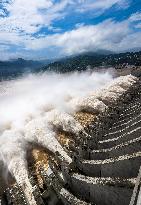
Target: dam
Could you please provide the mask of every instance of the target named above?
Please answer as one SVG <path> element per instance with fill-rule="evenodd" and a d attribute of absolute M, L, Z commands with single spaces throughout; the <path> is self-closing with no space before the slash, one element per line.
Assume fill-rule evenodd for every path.
<path fill-rule="evenodd" d="M 14 137 L 11 143 L 11 147 L 14 143 L 14 139 L 18 140 L 18 147 L 14 146 L 12 153 L 14 157 L 11 164 L 11 153 L 8 155 L 4 148 L 3 156 L 9 163 L 4 175 L 0 167 L 0 204 L 5 205 L 82 205 L 86 205 L 90 204 L 95 205 L 137 205 L 141 204 L 141 114 L 141 80 L 131 75 L 119 77 L 115 79 L 106 87 L 94 92 L 92 91 L 87 97 L 73 99 L 68 102 L 70 107 L 75 107 L 75 112 L 71 114 L 59 111 L 57 109 L 41 118 L 33 119 L 26 125 L 24 133 L 19 133 L 15 131 L 8 131 L 3 133 L 3 137 L 8 139 L 9 135 Z M 23 151 L 23 143 L 21 139 L 24 139 L 26 151 Z M 1 160 L 1 167 L 5 166 Z M 52 141 L 54 146 L 50 148 Z M 22 159 L 26 157 L 26 162 Z M 19 135 L 25 136 L 23 138 Z"/>

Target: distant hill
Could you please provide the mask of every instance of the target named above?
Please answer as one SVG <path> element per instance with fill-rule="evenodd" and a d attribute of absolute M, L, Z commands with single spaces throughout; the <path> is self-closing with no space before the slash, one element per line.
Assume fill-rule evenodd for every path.
<path fill-rule="evenodd" d="M 57 61 L 47 65 L 48 66 L 43 67 L 43 70 L 47 70 L 64 73 L 66 72 L 77 71 L 75 70 L 80 71 L 88 69 L 93 69 L 96 67 L 109 67 L 111 66 L 116 68 L 117 69 L 124 67 L 128 65 L 135 66 L 141 66 L 141 51 L 139 52 L 129 52 L 117 54 L 102 54 L 96 53 L 91 52 L 68 58 Z"/>
<path fill-rule="evenodd" d="M 16 60 L 5 61 L 0 61 L 0 80 L 13 78 L 22 75 L 22 74 L 32 72 L 32 73 L 36 72 L 40 72 L 49 71 L 61 73 L 77 71 L 83 71 L 89 69 L 93 70 L 93 69 L 97 70 L 105 68 L 113 67 L 118 70 L 118 72 L 124 73 L 125 69 L 123 70 L 121 69 L 126 68 L 126 71 L 131 69 L 131 67 L 140 67 L 138 70 L 134 68 L 134 72 L 139 76 L 140 76 L 141 60 L 141 51 L 137 52 L 128 52 L 124 53 L 114 54 L 108 51 L 102 50 L 97 51 L 99 52 L 90 52 L 84 53 L 80 55 L 63 58 L 54 62 L 52 61 L 54 60 L 39 60 L 41 61 L 25 60 L 21 58 L 20 58 Z"/>
<path fill-rule="evenodd" d="M 38 61 L 30 60 L 25 60 L 21 58 L 16 59 L 7 61 L 0 61 L 0 80 L 14 78 L 12 77 L 16 77 L 25 73 L 32 72 L 38 72 L 39 69 L 40 71 L 40 68 L 52 62 L 52 60 L 42 60 Z"/>

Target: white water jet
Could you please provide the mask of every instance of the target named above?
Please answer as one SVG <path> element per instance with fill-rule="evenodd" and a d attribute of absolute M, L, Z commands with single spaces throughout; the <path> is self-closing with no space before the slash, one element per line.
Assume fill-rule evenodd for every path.
<path fill-rule="evenodd" d="M 91 92 L 90 95 L 94 96 L 92 97 L 100 100 L 101 100 L 101 101 L 106 103 L 107 104 L 116 102 L 119 98 L 121 96 L 135 83 L 137 82 L 137 78 L 131 75 L 127 75 L 129 76 L 122 76 L 113 80 L 111 83 L 106 86 L 107 87 L 103 89 L 99 89 L 94 92 Z"/>
<path fill-rule="evenodd" d="M 118 86 L 125 90 L 128 90 L 132 85 L 138 81 L 139 80 L 135 77 L 131 75 L 126 75 L 128 76 L 122 76 L 115 79 L 114 80 L 114 81 L 109 84 L 112 86 L 116 86 L 114 87 Z"/>
<path fill-rule="evenodd" d="M 48 123 L 49 124 L 53 126 L 58 129 L 62 129 L 64 131 L 72 133 L 78 135 L 81 130 L 82 132 L 83 128 L 71 115 L 70 115 L 64 112 L 60 112 L 60 111 L 56 109 L 57 110 L 54 110 L 50 112 L 46 115 L 46 119 Z"/>
<path fill-rule="evenodd" d="M 87 96 L 89 97 L 80 98 L 76 98 L 72 99 L 69 103 L 70 107 L 72 107 L 72 108 L 75 112 L 78 111 L 84 111 L 94 113 L 96 114 L 104 112 L 107 106 L 101 101 L 97 99 L 93 98 L 93 96 Z"/>
<path fill-rule="evenodd" d="M 2 82 L 0 85 L 0 135 L 0 159 L 4 162 L 15 178 L 18 184 L 22 186 L 29 201 L 31 205 L 35 205 L 36 203 L 32 194 L 33 190 L 28 178 L 27 167 L 25 157 L 27 145 L 26 142 L 35 143 L 45 147 L 54 153 L 57 152 L 69 163 L 72 161 L 59 143 L 55 132 L 53 131 L 55 127 L 62 129 L 65 131 L 77 134 L 83 129 L 79 123 L 75 121 L 71 115 L 77 110 L 83 110 L 95 112 L 104 112 L 108 103 L 114 102 L 138 80 L 131 75 L 118 78 L 113 81 L 112 77 L 108 72 L 104 73 L 94 73 L 84 72 L 82 73 L 77 73 L 61 75 L 57 74 L 49 74 L 31 75 L 23 77 L 23 78 L 7 82 Z M 105 88 L 105 84 L 110 87 Z M 112 81 L 109 85 L 108 83 Z M 106 106 L 104 103 L 106 101 Z"/>
<path fill-rule="evenodd" d="M 9 130 L 11 131 L 5 131 L 1 137 L 0 150 L 0 157 L 3 161 L 8 169 L 15 178 L 15 179 L 18 184 L 23 190 L 28 201 L 29 201 L 30 205 L 36 205 L 36 203 L 33 194 L 33 189 L 31 185 L 28 177 L 27 164 L 25 159 L 26 151 L 25 146 L 26 148 L 26 144 L 21 134 L 15 131 Z"/>
<path fill-rule="evenodd" d="M 41 145 L 54 153 L 59 152 L 59 153 L 64 159 L 70 163 L 71 161 L 71 159 L 64 150 L 60 144 L 57 140 L 55 132 L 53 132 L 51 128 L 48 124 L 46 119 L 42 117 L 37 119 L 36 119 L 29 122 L 25 127 L 25 139 L 29 142 L 33 142 L 37 144 Z"/>

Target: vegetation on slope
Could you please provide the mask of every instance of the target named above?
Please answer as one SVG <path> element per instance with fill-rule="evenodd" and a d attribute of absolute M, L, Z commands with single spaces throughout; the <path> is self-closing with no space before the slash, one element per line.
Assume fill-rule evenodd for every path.
<path fill-rule="evenodd" d="M 139 52 L 134 52 L 136 53 L 131 52 L 116 54 L 104 55 L 93 53 L 88 53 L 81 55 L 76 56 L 61 60 L 50 64 L 44 67 L 44 70 L 48 70 L 53 71 L 64 73 L 65 72 L 78 70 L 79 71 L 85 70 L 89 68 L 90 69 L 92 69 L 96 67 L 102 67 L 100 66 L 107 67 L 111 66 L 117 68 L 121 68 L 128 65 L 141 66 L 141 51 Z"/>

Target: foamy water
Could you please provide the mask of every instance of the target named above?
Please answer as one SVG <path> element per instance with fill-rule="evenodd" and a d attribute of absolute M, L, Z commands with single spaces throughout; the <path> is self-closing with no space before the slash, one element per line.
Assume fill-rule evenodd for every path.
<path fill-rule="evenodd" d="M 60 74 L 51 74 L 47 73 L 41 74 L 31 74 L 15 80 L 3 82 L 0 83 L 0 161 L 3 161 L 8 169 L 13 175 L 18 183 L 23 189 L 27 198 L 31 205 L 35 205 L 36 203 L 32 194 L 33 190 L 28 178 L 27 168 L 25 157 L 28 144 L 33 142 L 45 147 L 54 152 L 58 151 L 63 158 L 69 163 L 71 162 L 71 158 L 67 154 L 59 143 L 54 128 L 60 128 L 65 131 L 77 134 L 84 129 L 78 122 L 76 122 L 73 117 L 73 113 L 77 110 L 82 110 L 82 109 L 94 112 L 103 112 L 107 106 L 101 100 L 113 101 L 129 88 L 136 80 L 131 76 L 120 78 L 117 80 L 113 80 L 112 74 L 108 72 L 102 73 L 98 73 L 82 72 L 84 73 Z M 109 87 L 106 91 L 105 87 Z"/>
<path fill-rule="evenodd" d="M 112 80 L 112 77 L 110 73 L 90 73 L 86 72 L 80 74 L 76 73 L 68 75 L 51 74 L 29 75 L 20 79 L 15 80 L 1 83 L 0 86 L 0 134 L 7 129 L 19 129 L 19 130 L 23 129 L 26 123 L 32 119 L 45 114 L 47 112 L 53 109 L 59 109 L 59 110 L 71 112 L 71 108 L 68 106 L 68 102 L 72 99 L 77 97 L 81 97 L 85 96 L 91 91 L 104 86 L 104 85 Z"/>

